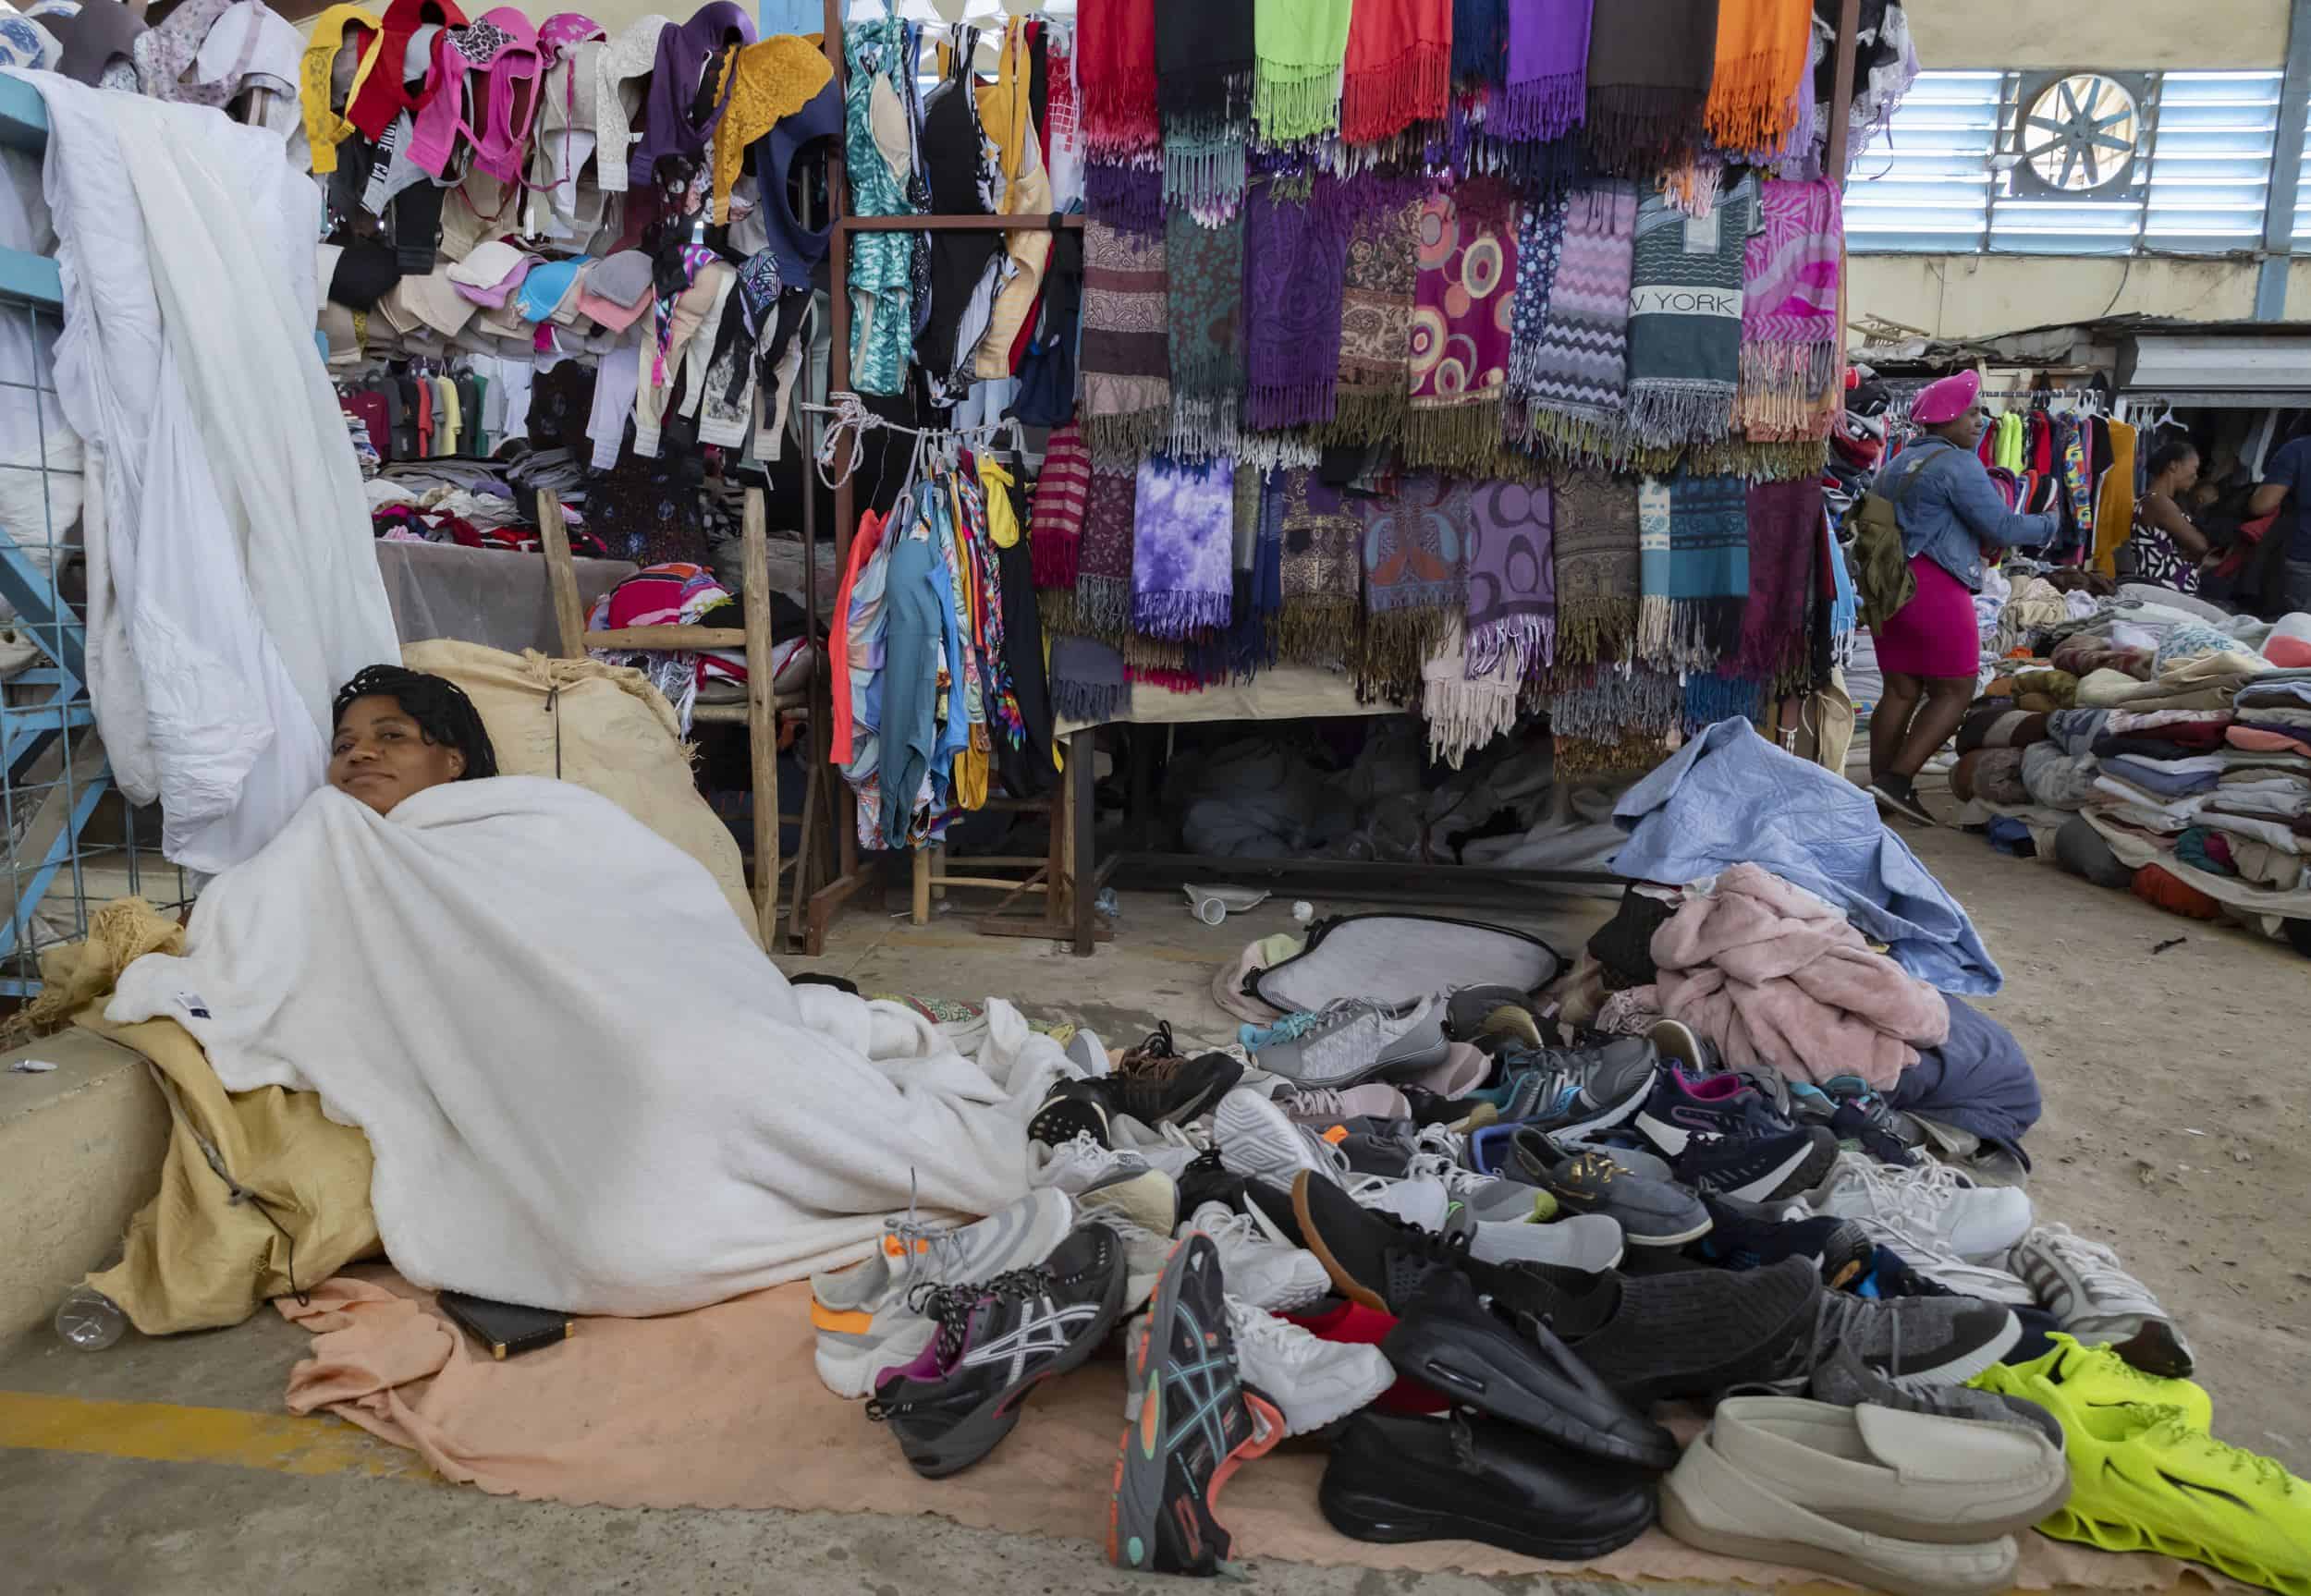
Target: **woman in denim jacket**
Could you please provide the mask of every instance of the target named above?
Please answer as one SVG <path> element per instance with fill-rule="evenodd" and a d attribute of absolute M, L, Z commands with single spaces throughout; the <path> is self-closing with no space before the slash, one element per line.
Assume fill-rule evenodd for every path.
<path fill-rule="evenodd" d="M 1874 641 L 1885 686 L 1870 726 L 1871 793 L 1883 804 L 1921 823 L 1935 823 L 1914 792 L 1914 778 L 1930 756 L 1953 735 L 1976 690 L 1979 641 L 1973 595 L 1982 587 L 1986 550 L 2046 544 L 2059 530 L 2056 515 L 2013 513 L 1974 452 L 1982 426 L 1978 373 L 1969 371 L 1936 382 L 1919 393 L 1912 415 L 1927 434 L 1907 446 L 1877 473 L 1874 491 L 1895 505 L 1905 555 L 1916 581 L 1915 594 L 1878 632 Z"/>

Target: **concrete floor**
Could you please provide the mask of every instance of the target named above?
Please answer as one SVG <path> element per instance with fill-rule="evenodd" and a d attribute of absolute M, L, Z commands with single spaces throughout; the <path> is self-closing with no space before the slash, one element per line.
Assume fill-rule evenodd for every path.
<path fill-rule="evenodd" d="M 287 1369 L 308 1347 L 304 1335 L 265 1313 L 238 1329 L 78 1354 L 40 1333 L 0 1347 L 0 1544 L 11 1560 L 0 1591 L 245 1596 L 248 1592 L 776 1591 L 856 1588 L 876 1596 L 997 1582 L 1017 1596 L 1148 1589 L 1148 1580 L 1107 1569 L 1089 1542 L 1013 1536 L 891 1515 L 626 1511 L 523 1504 L 439 1484 L 402 1453 L 328 1419 L 291 1420 L 279 1407 Z M 2008 993 L 1988 1006 L 2021 1036 L 2046 1084 L 2048 1115 L 2032 1138 L 2041 1212 L 2118 1243 L 2128 1261 L 2191 1325 L 2225 1437 L 2311 1468 L 2311 1393 L 2300 1378 L 2305 1348 L 2299 1305 L 2311 1283 L 2311 1243 L 2301 1227 L 2267 1217 L 2311 1180 L 2311 1135 L 2299 1073 L 2269 1066 L 2299 1058 L 2303 961 L 2238 932 L 2179 921 L 2037 865 L 1997 858 L 1978 839 L 1945 832 L 1912 835 L 1925 860 L 1964 899 L 2011 977 Z M 863 909 L 845 919 L 827 957 L 788 964 L 843 973 L 869 991 L 1013 997 L 1035 1017 L 1073 1017 L 1122 1042 L 1168 1017 L 1183 1043 L 1223 1041 L 1233 1029 L 1208 995 L 1215 966 L 1251 937 L 1290 925 L 1284 901 L 1205 929 L 1172 896 L 1127 895 L 1115 943 L 1080 962 L 1044 944 L 974 937 L 963 905 L 921 930 Z M 1479 1579 L 1260 1563 L 1251 1570 L 1263 1587 L 1305 1596 L 1453 1596 L 1484 1589 L 1611 1588 L 1602 1580 Z M 1571 950 L 1608 912 L 1606 899 L 1540 899 L 1510 919 Z M 2152 945 L 2178 935 L 2184 945 L 2153 956 Z"/>

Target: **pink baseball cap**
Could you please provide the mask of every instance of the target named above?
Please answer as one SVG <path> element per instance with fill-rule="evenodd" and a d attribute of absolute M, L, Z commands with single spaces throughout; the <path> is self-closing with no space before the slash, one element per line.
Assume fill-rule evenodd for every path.
<path fill-rule="evenodd" d="M 1931 426 L 1957 420 L 1977 403 L 1980 388 L 1979 372 L 1968 370 L 1937 381 L 1921 390 L 1913 405 L 1912 419 L 1920 425 Z"/>

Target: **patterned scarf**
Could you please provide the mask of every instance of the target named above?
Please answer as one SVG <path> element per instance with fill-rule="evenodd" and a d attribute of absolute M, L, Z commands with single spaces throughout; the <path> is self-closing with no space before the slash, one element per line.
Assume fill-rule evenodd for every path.
<path fill-rule="evenodd" d="M 1076 67 L 1080 88 L 1080 116 L 1089 157 L 1094 161 L 1119 162 L 1157 151 L 1160 140 L 1156 60 L 1156 0 L 1105 0 L 1085 8 L 1079 18 Z"/>
<path fill-rule="evenodd" d="M 1166 220 L 1166 247 L 1168 352 L 1172 405 L 1170 449 L 1182 457 L 1201 458 L 1228 451 L 1235 440 L 1239 397 L 1245 379 L 1240 326 L 1244 280 L 1244 222 L 1241 213 L 1220 226 L 1206 226 L 1184 210 L 1173 210 Z"/>
<path fill-rule="evenodd" d="M 1466 612 L 1464 549 L 1469 516 L 1470 483 L 1455 479 L 1422 474 L 1405 477 L 1395 494 L 1361 501 L 1366 628 L 1361 658 L 1357 661 L 1360 695 L 1370 691 L 1400 701 L 1416 692 L 1423 665 L 1435 653 L 1450 626 Z"/>
<path fill-rule="evenodd" d="M 1524 396 L 1521 431 L 1535 441 L 1545 440 L 1568 457 L 1583 462 L 1611 463 L 1619 452 L 1626 398 L 1629 311 L 1637 201 L 1628 185 L 1611 184 L 1572 192 L 1562 212 L 1562 240 L 1540 328 L 1531 338 L 1520 336 L 1513 356 L 1518 390 Z"/>
<path fill-rule="evenodd" d="M 1746 176 L 1704 217 L 1688 216 L 1657 197 L 1648 197 L 1639 207 L 1630 298 L 1629 354 L 1631 436 L 1637 445 L 1666 448 L 1721 441 L 1730 430 L 1741 370 L 1744 249 L 1756 212 L 1756 179 Z"/>
<path fill-rule="evenodd" d="M 1256 64 L 1253 116 L 1261 141 L 1273 145 L 1285 145 L 1328 137 L 1339 129 L 1340 88 L 1351 27 L 1351 0 L 1258 0 L 1253 9 Z"/>
<path fill-rule="evenodd" d="M 1145 242 L 1091 219 L 1084 227 L 1085 269 L 1081 347 L 1081 413 L 1086 438 L 1096 463 L 1135 460 L 1159 443 L 1170 424 L 1165 248 L 1161 237 Z"/>
<path fill-rule="evenodd" d="M 1279 657 L 1297 663 L 1337 664 L 1346 658 L 1358 634 L 1361 615 L 1363 522 L 1337 490 L 1326 485 L 1312 469 L 1292 467 L 1278 473 L 1281 501 L 1281 617 L 1278 629 Z"/>
<path fill-rule="evenodd" d="M 1835 416 L 1832 400 L 1840 402 L 1839 327 L 1840 261 L 1843 238 L 1840 196 L 1833 183 L 1766 180 L 1762 186 L 1762 229 L 1748 239 L 1745 253 L 1739 423 L 1752 441 L 1825 438 Z"/>
<path fill-rule="evenodd" d="M 1451 22 L 1452 77 L 1455 85 L 1468 91 L 1502 84 L 1507 46 L 1505 0 L 1454 0 Z"/>
<path fill-rule="evenodd" d="M 1050 647 L 1050 699 L 1055 717 L 1061 721 L 1097 725 L 1130 714 L 1131 693 L 1121 655 L 1111 646 L 1087 637 L 1054 636 Z"/>
<path fill-rule="evenodd" d="M 1107 469 L 1095 463 L 1089 485 L 1075 596 L 1076 619 L 1084 629 L 1104 637 L 1119 637 L 1129 629 L 1131 605 L 1132 555 L 1136 477 L 1132 469 Z"/>
<path fill-rule="evenodd" d="M 1593 0 L 1509 0 L 1507 18 L 1507 64 L 1504 92 L 1488 119 L 1488 127 L 1505 138 L 1533 141 L 1556 140 L 1582 124 L 1586 113 L 1586 70 Z"/>
<path fill-rule="evenodd" d="M 1752 681 L 1774 684 L 1802 668 L 1807 661 L 1806 613 L 1815 576 L 1814 553 L 1823 540 L 1823 489 L 1818 476 L 1810 481 L 1753 483 L 1746 493 L 1748 582 L 1734 674 Z"/>
<path fill-rule="evenodd" d="M 1497 461 L 1502 433 L 1499 408 L 1510 350 L 1510 306 L 1517 273 L 1512 189 L 1482 179 L 1433 196 L 1425 204 L 1420 221 L 1416 302 L 1410 342 L 1412 385 L 1404 449 L 1406 464 L 1481 475 Z"/>
<path fill-rule="evenodd" d="M 1612 0 L 1594 8 L 1585 78 L 1588 102 L 1584 128 L 1590 152 L 1602 169 L 1626 177 L 1652 171 L 1681 155 L 1698 141 L 1701 117 L 1711 86 L 1718 0 Z"/>
<path fill-rule="evenodd" d="M 1374 175 L 1353 179 L 1349 203 L 1353 215 L 1346 255 L 1340 317 L 1340 349 L 1335 389 L 1334 420 L 1323 434 L 1329 443 L 1363 443 L 1392 440 L 1401 434 L 1409 399 L 1409 340 L 1415 297 L 1419 219 L 1424 206 L 1416 189 Z"/>
<path fill-rule="evenodd" d="M 1557 603 L 1556 657 L 1559 663 L 1611 663 L 1624 656 L 1635 627 L 1641 590 L 1637 492 L 1631 480 L 1584 472 L 1558 481 L 1553 504 L 1555 591 Z"/>
<path fill-rule="evenodd" d="M 1281 196 L 1276 180 L 1255 184 L 1247 198 L 1244 248 L 1246 298 L 1257 312 L 1247 319 L 1249 383 L 1241 417 L 1245 428 L 1269 431 L 1329 422 L 1334 417 L 1334 384 L 1339 360 L 1349 213 L 1337 179 L 1322 175 L 1312 180 L 1305 201 Z"/>
<path fill-rule="evenodd" d="M 1356 0 L 1347 44 L 1340 109 L 1340 132 L 1345 142 L 1374 145 L 1391 139 L 1419 122 L 1442 120 L 1449 101 L 1452 51 L 1452 0 Z"/>
<path fill-rule="evenodd" d="M 1154 456 L 1141 463 L 1137 472 L 1131 552 L 1131 622 L 1134 631 L 1157 639 L 1178 640 L 1229 623 L 1232 603 L 1234 464 L 1228 458 L 1192 464 Z"/>
<path fill-rule="evenodd" d="M 1471 493 L 1467 556 L 1466 652 L 1469 676 L 1490 676 L 1506 660 L 1511 681 L 1540 672 L 1552 660 L 1556 621 L 1552 496 L 1547 484 L 1501 481 L 1474 484 Z"/>
<path fill-rule="evenodd" d="M 1638 489 L 1641 597 L 1636 647 L 1638 658 L 1666 671 L 1706 672 L 1738 651 L 1749 582 L 1746 490 L 1738 476 L 1696 476 L 1681 472 L 1670 478 L 1646 477 Z"/>
<path fill-rule="evenodd" d="M 1809 67 L 1813 9 L 1811 0 L 1718 0 L 1713 67 L 1705 115 L 1706 130 L 1718 148 L 1733 151 L 1778 150 L 1796 119 L 1797 78 Z"/>
<path fill-rule="evenodd" d="M 1243 191 L 1254 57 L 1252 7 L 1237 0 L 1167 0 L 1156 7 L 1155 29 L 1158 99 L 1162 118 L 1166 198 L 1171 204 L 1216 220 L 1233 213 Z"/>
<path fill-rule="evenodd" d="M 1085 207 L 1088 220 L 1143 239 L 1162 235 L 1167 221 L 1163 173 L 1152 165 L 1094 163 L 1084 168 Z"/>

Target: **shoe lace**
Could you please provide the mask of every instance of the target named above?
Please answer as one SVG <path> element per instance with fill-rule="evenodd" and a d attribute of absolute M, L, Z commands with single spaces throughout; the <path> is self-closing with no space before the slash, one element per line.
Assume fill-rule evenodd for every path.
<path fill-rule="evenodd" d="M 1148 1034 L 1136 1048 L 1128 1051 L 1123 1063 L 1127 1065 L 1176 1058 L 1176 1050 L 1171 1024 L 1168 1021 L 1159 1021 L 1156 1030 Z"/>
<path fill-rule="evenodd" d="M 1890 1166 L 1866 1156 L 1840 1153 L 1833 1180 L 1863 1194 L 1876 1218 L 1889 1226 L 1914 1225 L 1921 1216 L 1919 1210 L 1946 1211 L 1957 1201 L 1961 1192 L 1974 1188 L 1971 1182 L 1951 1166 L 1933 1162 L 1916 1169 Z M 1948 1250 L 1937 1241 L 1935 1250 Z"/>
<path fill-rule="evenodd" d="M 1289 1357 L 1302 1352 L 1305 1344 L 1314 1339 L 1307 1331 L 1230 1294 L 1224 1298 L 1226 1311 L 1239 1354 L 1250 1347 Z"/>
<path fill-rule="evenodd" d="M 1192 1216 L 1185 1228 L 1200 1230 L 1218 1245 L 1263 1248 L 1277 1244 L 1263 1214 L 1255 1220 L 1253 1212 L 1227 1212 L 1224 1215 L 1206 1220 Z"/>
<path fill-rule="evenodd" d="M 937 1322 L 936 1344 L 941 1363 L 958 1357 L 972 1314 L 984 1300 L 993 1299 L 1021 1303 L 1033 1297 L 1048 1295 L 1056 1288 L 1052 1275 L 1042 1268 L 1029 1267 L 1007 1272 L 980 1284 L 951 1284 L 925 1281 L 910 1289 L 907 1300 L 910 1310 Z"/>
<path fill-rule="evenodd" d="M 2042 1226 L 2036 1238 L 2046 1249 L 2080 1274 L 2089 1296 L 2107 1298 L 2129 1297 L 2143 1300 L 2154 1300 L 2149 1290 L 2126 1270 L 2113 1249 L 2073 1233 L 2065 1224 L 2054 1224 Z"/>
<path fill-rule="evenodd" d="M 2154 1444 L 2189 1449 L 2199 1454 L 2208 1463 L 2222 1461 L 2232 1474 L 2244 1473 L 2258 1486 L 2272 1490 L 2283 1496 L 2292 1496 L 2296 1480 L 2274 1459 L 2220 1441 L 2206 1431 L 2195 1428 L 2181 1408 L 2170 1405 L 2157 1405 L 2149 1409 L 2157 1419 L 2144 1434 Z"/>
<path fill-rule="evenodd" d="M 1842 1347 L 1853 1360 L 1865 1368 L 1871 1366 L 1851 1338 L 1861 1324 L 1882 1314 L 1889 1337 L 1888 1352 L 1893 1367 L 1899 1368 L 1903 1319 L 1900 1313 L 1887 1310 L 1886 1306 L 1836 1291 L 1823 1290 L 1817 1296 L 1816 1315 L 1809 1334 L 1793 1342 L 1774 1374 L 1779 1380 L 1802 1379 L 1831 1359 Z"/>
<path fill-rule="evenodd" d="M 1421 1152 L 1466 1168 L 1468 1136 L 1452 1131 L 1441 1125 L 1429 1125 L 1420 1128 L 1414 1139 L 1415 1147 Z"/>
<path fill-rule="evenodd" d="M 1407 1176 L 1411 1178 L 1432 1178 L 1442 1182 L 1450 1197 L 1465 1200 L 1474 1189 L 1490 1185 L 1490 1179 L 1433 1152 L 1415 1153 L 1408 1162 Z"/>
<path fill-rule="evenodd" d="M 1094 1177 L 1123 1168 L 1146 1167 L 1146 1161 L 1136 1152 L 1102 1147 L 1089 1130 L 1081 1131 L 1053 1150 L 1048 1169 L 1059 1174 L 1078 1174 Z"/>
<path fill-rule="evenodd" d="M 1341 1089 L 1333 1088 L 1298 1090 L 1288 1100 L 1289 1110 L 1295 1115 L 1313 1116 L 1327 1116 L 1344 1119 L 1351 1116 Z"/>

